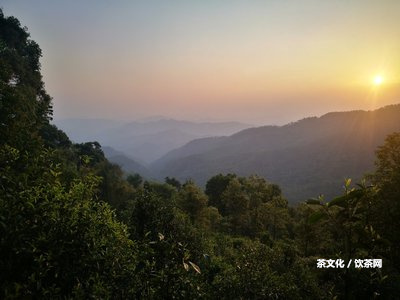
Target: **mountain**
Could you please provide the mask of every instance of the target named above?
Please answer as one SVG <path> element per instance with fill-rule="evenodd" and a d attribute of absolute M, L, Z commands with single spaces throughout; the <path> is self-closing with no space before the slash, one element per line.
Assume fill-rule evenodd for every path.
<path fill-rule="evenodd" d="M 156 117 L 146 121 L 122 122 L 100 119 L 69 119 L 56 122 L 56 125 L 67 133 L 73 141 L 78 142 L 97 140 L 102 146 L 109 146 L 117 150 L 122 152 L 127 156 L 143 164 L 148 164 L 161 157 L 170 151 L 174 149 L 182 146 L 194 139 L 211 136 L 230 135 L 243 129 L 251 127 L 251 125 L 237 122 L 205 122 L 199 123 L 195 122 L 175 120 Z"/>
<path fill-rule="evenodd" d="M 120 166 L 124 172 L 130 174 L 137 173 L 146 178 L 150 178 L 152 177 L 150 171 L 145 167 L 131 158 L 130 158 L 123 153 L 112 148 L 107 146 L 103 147 L 102 148 L 102 149 L 106 158 L 111 162 Z"/>
<path fill-rule="evenodd" d="M 118 128 L 124 124 L 123 122 L 105 119 L 65 119 L 63 120 L 55 120 L 54 122 L 56 126 L 64 131 L 69 137 L 69 138 L 75 142 L 80 143 L 97 140 L 99 143 L 98 137 L 106 136 L 110 134 L 117 128 Z"/>
<path fill-rule="evenodd" d="M 290 202 L 295 202 L 324 193 L 328 199 L 339 193 L 344 180 L 349 177 L 358 180 L 367 172 L 373 170 L 374 164 L 374 153 L 378 146 L 382 144 L 386 136 L 395 131 L 400 131 L 400 103 L 372 111 L 362 111 L 336 112 L 326 114 L 320 117 L 312 117 L 282 126 L 266 126 L 246 129 L 227 137 L 197 139 L 181 147 L 170 152 L 149 166 L 155 174 L 162 178 L 166 176 L 174 176 L 181 180 L 190 178 L 203 185 L 210 177 L 219 173 L 236 173 L 243 176 L 257 174 L 266 178 L 271 181 L 280 185 Z"/>

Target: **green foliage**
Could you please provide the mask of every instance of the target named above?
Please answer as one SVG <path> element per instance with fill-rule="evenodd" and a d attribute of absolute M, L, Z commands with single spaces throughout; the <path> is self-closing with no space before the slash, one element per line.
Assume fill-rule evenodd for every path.
<path fill-rule="evenodd" d="M 143 182 L 143 179 L 141 175 L 137 173 L 133 174 L 129 174 L 127 178 L 128 183 L 134 187 L 135 188 L 136 188 L 140 187 Z"/>
<path fill-rule="evenodd" d="M 377 198 L 374 202 L 374 208 L 373 217 L 376 223 L 375 228 L 379 233 L 381 237 L 385 239 L 390 246 L 388 247 L 391 259 L 396 267 L 400 270 L 400 182 L 400 133 L 393 133 L 387 137 L 386 142 L 377 150 L 376 172 L 372 177 L 372 181 L 379 189 Z"/>
<path fill-rule="evenodd" d="M 2 187 L 2 195 L 0 202 L 1 235 L 0 243 L 1 267 L 3 271 L 0 276 L 2 297 L 56 297 L 77 295 L 87 297 L 106 297 L 112 295 L 128 295 L 132 285 L 129 271 L 134 265 L 134 243 L 129 240 L 126 227 L 115 220 L 115 216 L 107 204 L 93 200 L 96 186 L 99 181 L 99 177 L 89 176 L 81 180 L 75 180 L 69 189 L 65 188 L 59 180 L 60 170 L 56 167 L 48 170 L 44 182 L 22 190 Z M 14 149 L 9 156 L 14 159 L 18 159 L 18 153 Z M 13 175 L 3 169 L 2 175 L 8 179 Z"/>
<path fill-rule="evenodd" d="M 173 186 L 179 190 L 182 186 L 182 185 L 176 178 L 172 177 L 173 178 L 167 177 L 165 179 L 165 183 L 166 183 Z"/>
<path fill-rule="evenodd" d="M 21 151 L 27 149 L 33 150 L 38 144 L 40 140 L 39 131 L 42 125 L 47 124 L 50 118 L 52 110 L 49 97 L 44 89 L 44 85 L 41 79 L 39 59 L 41 55 L 41 51 L 38 45 L 33 41 L 29 39 L 29 35 L 25 29 L 21 27 L 19 21 L 12 17 L 5 17 L 0 10 L 0 43 L 2 46 L 0 54 L 0 118 L 1 122 L 0 129 L 0 147 L 6 143 L 15 148 Z"/>
<path fill-rule="evenodd" d="M 72 142 L 71 142 L 66 134 L 55 126 L 55 125 L 48 124 L 44 124 L 40 129 L 40 136 L 42 137 L 44 144 L 46 147 L 55 149 L 56 148 L 68 148 L 72 146 Z"/>
<path fill-rule="evenodd" d="M 272 248 L 266 245 L 246 239 L 236 239 L 228 241 L 232 245 L 225 245 L 225 251 L 222 255 L 221 260 L 226 264 L 223 269 L 215 278 L 213 287 L 215 298 L 232 299 L 319 299 L 324 296 L 326 292 L 318 287 L 316 279 L 312 274 L 310 268 L 297 255 L 292 246 L 284 243 L 278 244 Z"/>
<path fill-rule="evenodd" d="M 205 293 L 205 283 L 201 276 L 202 270 L 197 263 L 203 260 L 203 244 L 198 230 L 194 227 L 188 215 L 178 208 L 177 202 L 180 199 L 176 189 L 167 184 L 163 185 L 147 182 L 142 190 L 138 190 L 133 202 L 132 212 L 129 224 L 129 228 L 132 238 L 137 241 L 140 253 L 136 269 L 137 275 L 141 278 L 136 294 L 137 298 L 161 298 L 165 297 L 183 299 L 188 298 L 198 298 Z"/>
<path fill-rule="evenodd" d="M 308 219 L 304 222 L 308 231 L 300 239 L 306 248 L 304 253 L 318 255 L 322 254 L 328 257 L 341 258 L 347 261 L 356 258 L 382 258 L 389 266 L 392 258 L 387 255 L 387 243 L 377 229 L 382 217 L 376 210 L 379 206 L 379 189 L 374 186 L 367 186 L 364 182 L 355 188 L 350 188 L 351 180 L 347 179 L 344 185 L 344 195 L 337 197 L 327 203 L 308 202 L 308 212 L 304 217 Z M 398 273 L 385 266 L 382 270 L 370 269 L 361 270 L 351 269 L 338 270 L 335 277 L 331 274 L 324 275 L 334 282 L 333 293 L 342 298 L 370 298 L 376 295 L 388 296 L 392 293 L 399 293 L 399 286 L 391 290 L 382 288 L 387 284 L 391 285 L 394 281 L 398 281 Z"/>
<path fill-rule="evenodd" d="M 73 144 L 64 133 L 48 123 L 51 116 L 50 98 L 46 93 L 41 80 L 39 60 L 41 50 L 15 18 L 5 17 L 0 9 L 0 293 L 0 298 L 11 299 L 19 298 L 174 299 L 371 299 L 379 296 L 385 299 L 400 299 L 400 133 L 391 134 L 377 152 L 377 171 L 370 178 L 373 185 L 360 184 L 352 188 L 350 178 L 345 181 L 343 194 L 326 202 L 322 196 L 290 208 L 279 187 L 258 176 L 240 177 L 233 174 L 213 176 L 207 183 L 205 193 L 191 181 L 182 184 L 174 178 L 166 178 L 164 183 L 144 181 L 139 174 L 129 175 L 126 180 L 121 169 L 106 159 L 99 143 Z M 383 269 L 316 269 L 316 258 L 383 258 Z"/>
<path fill-rule="evenodd" d="M 133 199 L 135 190 L 127 181 L 123 179 L 123 173 L 119 166 L 112 164 L 104 158 L 100 162 L 94 165 L 90 170 L 95 174 L 101 178 L 98 195 L 100 199 L 105 199 L 107 203 L 108 203 L 120 213 L 127 209 L 129 202 Z"/>
<path fill-rule="evenodd" d="M 205 193 L 209 198 L 209 202 L 210 206 L 213 206 L 217 208 L 222 215 L 225 215 L 226 209 L 226 208 L 221 198 L 222 193 L 223 193 L 232 179 L 236 177 L 236 175 L 232 174 L 222 175 L 224 174 L 219 174 L 209 179 L 206 185 Z"/>
<path fill-rule="evenodd" d="M 181 209 L 188 214 L 192 222 L 198 222 L 207 206 L 208 199 L 204 193 L 192 182 L 187 182 L 189 183 L 184 184 L 182 188 L 179 193 L 179 197 L 178 204 Z"/>
<path fill-rule="evenodd" d="M 221 221 L 221 225 L 227 232 L 253 237 L 266 237 L 267 233 L 273 240 L 286 234 L 289 217 L 288 212 L 287 202 L 282 196 L 280 189 L 276 185 L 268 183 L 265 179 L 257 176 L 251 176 L 247 178 L 234 176 L 230 174 L 225 176 L 221 174 L 211 178 L 206 188 L 206 193 L 208 187 L 208 194 L 218 206 L 222 208 L 223 213 L 220 212 L 223 217 Z"/>
<path fill-rule="evenodd" d="M 134 200 L 134 205 L 132 209 L 132 213 L 129 224 L 132 232 L 132 237 L 139 240 L 148 236 L 149 232 L 151 233 L 153 239 L 157 239 L 158 233 L 166 232 L 171 225 L 174 218 L 174 204 L 171 199 L 161 197 L 154 192 L 148 189 L 139 191 Z"/>

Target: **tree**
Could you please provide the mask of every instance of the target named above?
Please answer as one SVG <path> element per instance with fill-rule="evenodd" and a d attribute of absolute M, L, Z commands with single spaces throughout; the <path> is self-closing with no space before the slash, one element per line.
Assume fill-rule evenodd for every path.
<path fill-rule="evenodd" d="M 141 175 L 137 173 L 133 173 L 135 174 L 129 174 L 127 178 L 128 183 L 131 184 L 134 188 L 138 188 L 143 183 L 143 179 Z"/>
<path fill-rule="evenodd" d="M 224 174 L 219 174 L 212 177 L 207 181 L 206 186 L 205 192 L 209 199 L 209 205 L 216 207 L 221 215 L 226 215 L 226 209 L 225 205 L 222 200 L 221 196 L 228 186 L 232 179 L 236 178 L 236 175 L 232 174 L 222 175 Z"/>
<path fill-rule="evenodd" d="M 246 233 L 249 227 L 249 215 L 248 210 L 250 201 L 248 196 L 244 190 L 242 185 L 238 179 L 234 177 L 230 182 L 225 190 L 222 194 L 221 199 L 226 209 L 226 214 L 229 221 L 232 232 L 236 234 L 242 234 Z"/>
<path fill-rule="evenodd" d="M 134 243 L 128 238 L 127 227 L 116 221 L 114 213 L 107 204 L 94 200 L 96 186 L 100 179 L 91 175 L 80 180 L 76 179 L 70 188 L 66 188 L 59 179 L 60 171 L 57 167 L 48 166 L 47 173 L 42 174 L 41 182 L 32 187 L 11 191 L 4 197 L 0 197 L 0 267 L 2 271 L 0 275 L 0 298 L 48 298 L 76 297 L 85 298 L 96 297 L 105 298 L 118 295 L 123 298 L 129 296 L 130 291 L 135 284 L 135 278 L 131 274 L 135 257 Z M 1 168 L 2 178 L 10 178 L 10 168 Z M 9 157 L 11 163 L 18 160 L 19 152 L 15 151 Z"/>
<path fill-rule="evenodd" d="M 277 185 L 268 183 L 264 178 L 255 175 L 245 178 L 240 178 L 244 188 L 250 199 L 249 208 L 253 209 L 264 203 L 270 202 L 278 198 L 282 198 L 281 191 Z"/>
<path fill-rule="evenodd" d="M 258 230 L 253 230 L 257 233 L 268 231 L 274 241 L 275 239 L 281 238 L 285 235 L 286 231 L 286 227 L 289 219 L 287 207 L 283 207 L 276 204 L 274 200 L 266 203 L 261 204 L 256 210 L 255 220 L 259 226 Z"/>
<path fill-rule="evenodd" d="M 381 236 L 385 238 L 390 244 L 391 251 L 390 256 L 397 268 L 400 269 L 400 183 L 400 133 L 393 133 L 387 137 L 384 144 L 377 150 L 376 171 L 372 176 L 372 181 L 379 188 L 378 199 L 375 204 L 376 208 L 374 215 L 374 219 L 376 220 L 376 228 Z"/>
<path fill-rule="evenodd" d="M 98 194 L 100 199 L 104 199 L 109 204 L 119 212 L 124 211 L 127 207 L 129 202 L 133 199 L 134 195 L 134 188 L 127 181 L 123 179 L 123 172 L 119 166 L 111 163 L 105 159 L 93 165 L 94 166 L 89 170 L 101 178 L 101 181 L 99 185 L 99 192 Z"/>
<path fill-rule="evenodd" d="M 0 117 L 1 122 L 0 127 L 0 147 L 7 143 L 7 144 L 20 151 L 28 150 L 33 151 L 40 143 L 39 129 L 51 119 L 52 109 L 50 96 L 45 91 L 41 76 L 39 59 L 41 56 L 41 51 L 38 45 L 29 38 L 29 33 L 22 27 L 17 19 L 13 17 L 5 17 L 2 10 L 0 9 L 0 95 L 1 102 Z M 21 166 L 25 163 L 21 161 Z"/>
<path fill-rule="evenodd" d="M 176 178 L 172 177 L 173 178 L 167 177 L 165 179 L 165 183 L 166 183 L 173 186 L 178 189 L 179 191 L 182 186 L 182 185 Z"/>
<path fill-rule="evenodd" d="M 72 145 L 72 143 L 68 137 L 62 130 L 58 129 L 55 125 L 49 124 L 44 124 L 40 129 L 40 135 L 43 140 L 45 147 L 56 149 L 57 148 L 70 148 Z"/>
<path fill-rule="evenodd" d="M 96 195 L 99 178 L 93 175 L 90 169 L 105 159 L 98 142 L 72 146 L 67 136 L 49 123 L 52 113 L 50 97 L 46 92 L 41 77 L 39 60 L 41 53 L 39 46 L 30 39 L 26 29 L 22 28 L 18 20 L 12 17 L 5 17 L 0 9 L 0 230 L 0 298 L 109 298 L 113 296 L 120 298 L 132 297 L 131 291 L 135 289 L 135 277 L 132 271 L 135 260 L 135 245 L 128 237 L 126 226 L 118 222 L 109 205 L 97 199 Z M 80 168 L 69 168 L 70 164 Z M 68 173 L 67 180 L 64 173 Z"/>
<path fill-rule="evenodd" d="M 179 193 L 179 197 L 178 204 L 180 208 L 188 214 L 192 222 L 193 223 L 199 221 L 201 215 L 207 206 L 208 199 L 206 195 L 192 182 L 187 182 L 189 183 L 184 184 L 182 188 Z"/>

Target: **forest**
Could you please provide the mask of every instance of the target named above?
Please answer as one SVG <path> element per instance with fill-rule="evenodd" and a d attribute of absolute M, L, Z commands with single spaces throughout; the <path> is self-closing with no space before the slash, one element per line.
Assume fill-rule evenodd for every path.
<path fill-rule="evenodd" d="M 52 99 L 45 89 L 40 66 L 41 49 L 15 17 L 7 17 L 0 11 L 0 299 L 324 299 L 400 299 L 400 132 L 392 132 L 376 150 L 375 170 L 358 183 L 346 178 L 336 197 L 327 199 L 322 194 L 289 206 L 280 187 L 257 175 L 243 177 L 233 174 L 219 174 L 208 178 L 204 190 L 190 180 L 182 182 L 173 177 L 166 177 L 164 182 L 146 180 L 138 174 L 124 174 L 120 167 L 107 161 L 99 142 L 73 143 L 65 133 L 52 124 Z M 347 267 L 347 263 L 356 259 L 382 259 L 382 267 Z M 317 268 L 318 259 L 343 259 L 345 267 Z"/>

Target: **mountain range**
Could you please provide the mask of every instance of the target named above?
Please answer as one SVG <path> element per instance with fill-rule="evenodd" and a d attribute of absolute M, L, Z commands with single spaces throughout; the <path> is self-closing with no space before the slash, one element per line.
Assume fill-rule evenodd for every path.
<path fill-rule="evenodd" d="M 113 148 L 117 151 L 123 152 L 128 158 L 141 164 L 146 165 L 161 157 L 170 151 L 184 145 L 190 141 L 201 137 L 220 136 L 230 135 L 243 129 L 251 127 L 252 125 L 236 122 L 195 122 L 185 121 L 156 117 L 145 120 L 130 122 L 124 122 L 101 119 L 67 119 L 54 122 L 59 128 L 66 132 L 69 137 L 75 142 L 98 141 L 101 145 Z"/>
<path fill-rule="evenodd" d="M 400 130 L 400 103 L 371 111 L 330 112 L 320 117 L 310 117 L 282 126 L 267 126 L 255 127 L 237 122 L 215 123 L 199 123 L 166 119 L 159 119 L 136 122 L 120 122 L 109 120 L 93 119 L 65 120 L 56 124 L 77 142 L 96 140 L 102 144 L 106 157 L 112 162 L 120 165 L 126 173 L 138 173 L 149 179 L 163 180 L 166 176 L 175 177 L 181 181 L 192 179 L 203 187 L 209 178 L 220 173 L 233 173 L 243 176 L 255 174 L 264 177 L 268 180 L 279 185 L 290 202 L 296 202 L 323 194 L 328 200 L 340 193 L 344 180 L 351 177 L 355 183 L 374 168 L 374 158 L 377 147 L 383 143 L 386 136 L 391 133 Z"/>
<path fill-rule="evenodd" d="M 234 173 L 245 176 L 255 174 L 262 176 L 270 181 L 279 185 L 290 202 L 297 202 L 323 193 L 328 199 L 340 193 L 345 178 L 351 178 L 356 182 L 366 173 L 374 169 L 374 154 L 378 146 L 382 144 L 386 136 L 391 133 L 400 130 L 400 103 L 372 111 L 356 111 L 328 113 L 320 117 L 312 117 L 282 126 L 266 126 L 246 129 L 227 137 L 216 137 L 196 139 L 181 147 L 170 152 L 150 165 L 151 172 L 161 179 L 166 176 L 175 177 L 181 180 L 192 179 L 203 186 L 210 177 L 219 173 Z"/>

